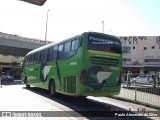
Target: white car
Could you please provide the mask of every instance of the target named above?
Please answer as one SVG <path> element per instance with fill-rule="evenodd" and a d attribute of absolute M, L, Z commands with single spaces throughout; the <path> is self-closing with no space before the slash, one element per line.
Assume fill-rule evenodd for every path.
<path fill-rule="evenodd" d="M 133 83 L 137 83 L 150 84 L 154 84 L 154 82 L 151 75 L 141 75 L 134 78 L 132 78 L 129 80 Z"/>

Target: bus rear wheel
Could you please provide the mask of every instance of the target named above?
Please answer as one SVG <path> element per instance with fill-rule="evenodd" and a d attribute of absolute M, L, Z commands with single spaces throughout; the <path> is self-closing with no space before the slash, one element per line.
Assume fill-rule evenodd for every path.
<path fill-rule="evenodd" d="M 30 85 L 26 84 L 26 87 L 27 89 L 30 88 Z"/>
<path fill-rule="evenodd" d="M 49 85 L 49 93 L 52 98 L 56 97 L 56 90 L 55 92 L 56 89 L 55 82 L 56 81 L 52 80 Z"/>

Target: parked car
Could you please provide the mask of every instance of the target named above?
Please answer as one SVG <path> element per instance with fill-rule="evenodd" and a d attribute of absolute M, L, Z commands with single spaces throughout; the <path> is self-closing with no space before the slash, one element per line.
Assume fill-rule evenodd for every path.
<path fill-rule="evenodd" d="M 150 84 L 154 84 L 154 82 L 151 75 L 141 75 L 139 76 L 138 76 L 134 78 L 132 78 L 130 79 L 131 83 L 137 83 Z"/>
<path fill-rule="evenodd" d="M 13 74 L 9 73 L 5 73 L 3 74 L 2 75 L 2 80 L 11 81 L 15 80 L 14 79 L 14 78 Z"/>

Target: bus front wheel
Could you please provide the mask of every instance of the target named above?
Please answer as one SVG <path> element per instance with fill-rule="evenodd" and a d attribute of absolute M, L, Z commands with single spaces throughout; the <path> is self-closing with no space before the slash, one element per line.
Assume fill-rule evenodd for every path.
<path fill-rule="evenodd" d="M 56 89 L 55 82 L 56 81 L 52 80 L 49 85 L 49 93 L 52 98 L 56 97 Z"/>

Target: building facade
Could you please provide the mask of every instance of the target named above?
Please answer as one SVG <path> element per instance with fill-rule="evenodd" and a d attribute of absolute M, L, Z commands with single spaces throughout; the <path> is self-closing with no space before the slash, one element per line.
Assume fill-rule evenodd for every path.
<path fill-rule="evenodd" d="M 136 74 L 153 74 L 156 72 L 160 72 L 160 36 L 120 36 L 119 39 L 121 40 L 123 48 L 123 73 L 127 73 L 129 71 Z"/>

